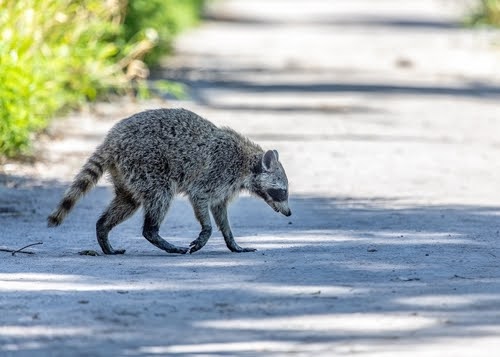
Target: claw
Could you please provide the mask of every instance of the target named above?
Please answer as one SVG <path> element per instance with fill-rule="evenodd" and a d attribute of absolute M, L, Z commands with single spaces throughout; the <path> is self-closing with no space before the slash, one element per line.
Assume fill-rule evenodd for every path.
<path fill-rule="evenodd" d="M 200 248 L 201 247 L 197 247 L 196 244 L 191 244 L 189 249 L 188 250 L 189 254 L 191 254 L 199 250 Z"/>
<path fill-rule="evenodd" d="M 201 244 L 198 240 L 194 240 L 194 241 L 190 243 L 189 250 L 189 254 L 191 254 L 201 249 L 205 244 Z"/>

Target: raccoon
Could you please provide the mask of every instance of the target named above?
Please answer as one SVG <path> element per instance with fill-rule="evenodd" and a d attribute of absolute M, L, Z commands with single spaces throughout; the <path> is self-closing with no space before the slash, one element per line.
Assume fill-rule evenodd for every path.
<path fill-rule="evenodd" d="M 78 200 L 94 187 L 104 173 L 108 172 L 114 186 L 115 196 L 96 224 L 97 240 L 104 254 L 124 254 L 125 250 L 112 248 L 108 239 L 109 232 L 117 225 L 130 217 L 142 206 L 144 213 L 143 236 L 155 246 L 169 253 L 193 253 L 199 250 L 206 244 L 212 233 L 211 212 L 217 226 L 221 231 L 228 249 L 234 252 L 250 252 L 256 249 L 240 247 L 235 241 L 227 216 L 227 206 L 243 189 L 261 198 L 274 210 L 286 216 L 291 216 L 288 200 L 288 180 L 276 150 L 265 151 L 258 145 L 227 127 L 219 127 L 190 111 L 183 109 L 157 109 L 138 113 L 117 123 L 109 132 L 103 142 L 88 159 L 76 176 L 57 207 L 48 218 L 48 227 L 59 226 Z M 201 232 L 188 248 L 175 246 L 159 236 L 159 229 L 175 194 L 183 194 L 188 197 L 201 228 Z"/>

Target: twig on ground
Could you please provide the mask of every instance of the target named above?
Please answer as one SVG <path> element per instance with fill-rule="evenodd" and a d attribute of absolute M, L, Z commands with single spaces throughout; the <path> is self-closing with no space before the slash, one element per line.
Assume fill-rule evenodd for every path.
<path fill-rule="evenodd" d="M 13 257 L 16 253 L 31 254 L 36 254 L 33 252 L 27 252 L 23 251 L 24 249 L 35 245 L 40 245 L 44 243 L 42 242 L 36 242 L 38 243 L 33 243 L 25 246 L 21 248 L 16 250 L 4 249 L 0 249 L 0 251 L 13 253 L 12 254 Z"/>

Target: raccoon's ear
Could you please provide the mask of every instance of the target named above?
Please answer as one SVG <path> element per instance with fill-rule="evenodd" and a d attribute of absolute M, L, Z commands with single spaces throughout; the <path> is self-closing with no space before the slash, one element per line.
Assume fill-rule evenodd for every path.
<path fill-rule="evenodd" d="M 279 155 L 277 150 L 273 150 L 274 153 L 276 157 L 276 160 L 279 161 Z"/>
<path fill-rule="evenodd" d="M 276 154 L 274 150 L 268 150 L 262 157 L 262 166 L 265 171 L 271 171 L 273 167 L 276 163 L 278 159 Z"/>

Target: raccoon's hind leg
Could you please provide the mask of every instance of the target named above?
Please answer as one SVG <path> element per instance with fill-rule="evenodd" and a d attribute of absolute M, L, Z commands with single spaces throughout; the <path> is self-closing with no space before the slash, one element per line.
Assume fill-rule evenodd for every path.
<path fill-rule="evenodd" d="M 144 213 L 144 217 L 143 236 L 151 243 L 157 247 L 169 253 L 176 253 L 183 254 L 187 253 L 188 248 L 178 247 L 164 240 L 159 234 L 159 228 L 169 208 L 174 192 L 168 191 L 162 194 L 150 195 L 143 201 Z"/>
<path fill-rule="evenodd" d="M 199 250 L 206 244 L 210 237 L 212 232 L 208 203 L 204 200 L 198 200 L 190 197 L 190 199 L 196 218 L 199 222 L 202 228 L 202 229 L 197 239 L 190 243 L 189 253 L 195 252 Z"/>
<path fill-rule="evenodd" d="M 108 207 L 96 223 L 97 240 L 102 250 L 105 254 L 124 254 L 126 250 L 114 250 L 109 243 L 108 234 L 114 227 L 128 218 L 138 209 L 140 205 L 132 196 L 129 192 L 122 188 L 117 187 L 115 188 L 116 196 Z"/>
<path fill-rule="evenodd" d="M 227 217 L 227 202 L 220 203 L 222 204 L 212 206 L 211 209 L 212 214 L 216 223 L 224 238 L 227 248 L 233 252 L 239 252 L 237 253 L 246 252 L 252 252 L 257 249 L 251 248 L 244 248 L 240 246 L 235 242 L 230 226 L 229 221 Z"/>

